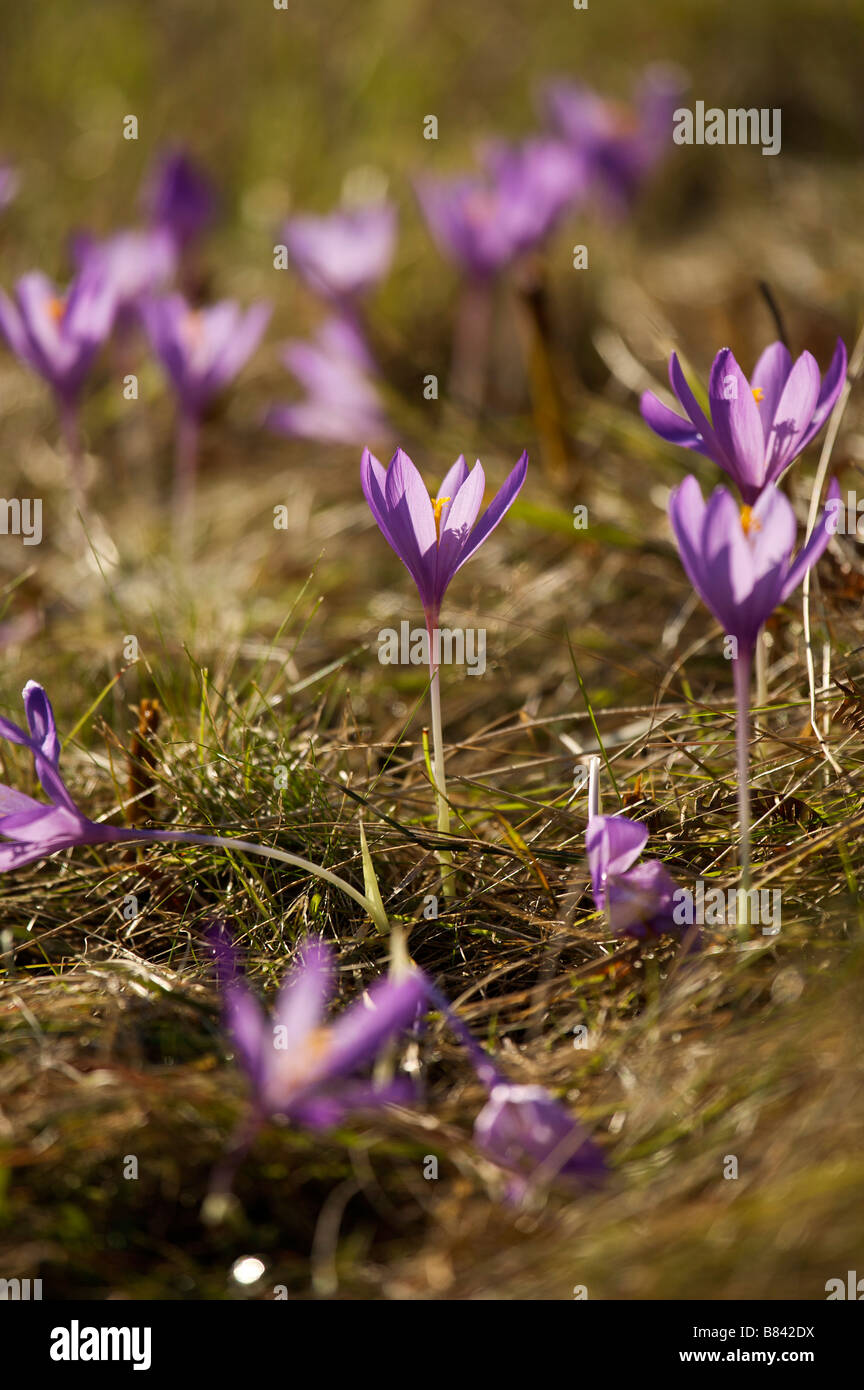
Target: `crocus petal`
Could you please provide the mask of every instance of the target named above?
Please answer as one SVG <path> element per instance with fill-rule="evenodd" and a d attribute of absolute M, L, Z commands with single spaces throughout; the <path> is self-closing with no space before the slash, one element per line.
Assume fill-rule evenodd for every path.
<path fill-rule="evenodd" d="M 385 493 L 388 527 L 395 543 L 394 548 L 414 578 L 424 607 L 434 605 L 437 540 L 433 509 L 429 494 L 416 467 L 404 451 L 398 448 L 387 470 Z"/>
<path fill-rule="evenodd" d="M 763 427 L 763 433 L 767 442 L 781 396 L 792 367 L 791 355 L 785 345 L 778 341 L 768 346 L 759 357 L 751 377 L 752 389 L 762 391 L 762 399 L 758 405 Z"/>
<path fill-rule="evenodd" d="M 758 408 L 749 384 L 730 349 L 726 348 L 718 353 L 712 366 L 709 384 L 709 397 L 714 430 L 730 471 L 747 502 L 754 501 L 765 481 L 765 440 Z"/>
<path fill-rule="evenodd" d="M 703 453 L 708 453 L 703 436 L 694 426 L 692 421 L 684 419 L 660 401 L 652 391 L 645 391 L 640 399 L 640 412 L 644 420 L 655 433 L 668 442 L 683 447 L 690 448 Z"/>
<path fill-rule="evenodd" d="M 331 950 L 322 942 L 308 942 L 304 948 L 299 965 L 281 988 L 274 1010 L 274 1019 L 285 1031 L 280 1040 L 280 1047 L 288 1051 L 300 1048 L 307 1037 L 320 1024 L 325 1007 L 333 988 L 333 959 Z"/>
<path fill-rule="evenodd" d="M 827 420 L 845 383 L 847 368 L 847 355 L 845 345 L 842 340 L 838 338 L 833 357 L 825 376 L 809 428 L 805 432 L 800 442 L 800 451 L 804 449 L 819 431 Z"/>
<path fill-rule="evenodd" d="M 43 754 L 56 768 L 59 762 L 60 746 L 52 706 L 43 687 L 33 680 L 26 682 L 23 692 L 25 712 L 31 736 Z"/>
<path fill-rule="evenodd" d="M 768 481 L 775 481 L 800 451 L 800 442 L 811 420 L 819 396 L 820 375 L 817 363 L 810 352 L 803 352 L 795 363 L 784 386 L 771 426 L 765 449 Z M 764 409 L 764 401 L 756 409 Z"/>
<path fill-rule="evenodd" d="M 517 497 L 524 483 L 527 472 L 528 460 L 527 452 L 523 452 L 514 468 L 489 506 L 483 514 L 460 553 L 456 569 L 460 569 L 484 542 L 499 523 Z"/>
<path fill-rule="evenodd" d="M 485 474 L 478 460 L 448 507 L 446 521 L 442 514 L 437 559 L 436 594 L 440 601 L 457 567 L 463 550 L 468 542 L 482 502 L 485 489 Z"/>
<path fill-rule="evenodd" d="M 701 407 L 688 383 L 677 355 L 674 351 L 670 356 L 669 369 L 670 384 L 678 399 L 703 441 L 704 451 L 721 467 L 728 468 L 728 464 L 718 440 L 715 431 Z"/>
<path fill-rule="evenodd" d="M 623 816 L 595 816 L 589 821 L 585 838 L 586 850 L 592 881 L 592 891 L 598 910 L 603 908 L 605 900 L 604 892 L 606 881 L 610 876 L 623 874 L 640 855 L 648 839 L 648 830 L 644 825 Z"/>
<path fill-rule="evenodd" d="M 258 1001 L 243 980 L 237 978 L 227 986 L 224 993 L 226 1027 L 243 1066 L 256 1086 L 261 1083 L 268 1058 L 272 1048 L 272 1032 L 266 1016 Z"/>
<path fill-rule="evenodd" d="M 803 580 L 806 573 L 819 559 L 827 546 L 832 534 L 832 509 L 826 506 L 809 539 L 790 567 L 782 589 L 781 601 L 785 601 Z M 838 502 L 841 496 L 840 488 L 836 479 L 832 479 L 827 495 L 826 502 Z"/>
<path fill-rule="evenodd" d="M 462 453 L 448 471 L 436 495 L 436 500 L 443 498 L 451 499 L 441 509 L 439 521 L 439 529 L 445 525 L 454 498 L 469 476 L 468 470 L 464 455 Z"/>
<path fill-rule="evenodd" d="M 602 1178 L 605 1168 L 602 1153 L 561 1105 L 540 1086 L 504 1083 L 493 1088 L 488 1102 L 476 1120 L 474 1132 L 477 1146 L 503 1166 L 524 1173 L 532 1179 L 551 1180 L 560 1175 L 594 1181 Z"/>
<path fill-rule="evenodd" d="M 400 978 L 384 979 L 372 986 L 367 995 L 353 1003 L 335 1022 L 331 1031 L 331 1042 L 326 1054 L 326 1071 L 328 1076 L 346 1075 L 376 1056 L 382 1045 L 413 1023 L 426 997 L 425 979 L 419 970 L 411 970 Z"/>
<path fill-rule="evenodd" d="M 351 1115 L 359 1112 L 379 1110 L 388 1105 L 409 1105 L 416 1097 L 416 1086 L 409 1077 L 396 1077 L 389 1083 L 378 1085 L 370 1082 L 356 1081 L 343 1082 L 331 1093 L 315 1093 L 291 1103 L 287 1109 L 291 1119 L 312 1129 L 325 1130 L 341 1124 Z"/>

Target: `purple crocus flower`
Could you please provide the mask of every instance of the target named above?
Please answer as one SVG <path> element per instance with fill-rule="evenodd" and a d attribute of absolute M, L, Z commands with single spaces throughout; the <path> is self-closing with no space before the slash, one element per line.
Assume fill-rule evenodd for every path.
<path fill-rule="evenodd" d="M 295 339 L 285 345 L 282 354 L 284 364 L 302 384 L 308 394 L 306 400 L 270 409 L 266 419 L 267 426 L 279 434 L 321 441 L 356 445 L 364 438 L 377 439 L 391 432 L 378 392 L 372 378 L 375 368 L 361 333 L 354 323 L 345 318 L 330 318 L 319 330 L 313 343 Z"/>
<path fill-rule="evenodd" d="M 234 301 L 224 301 L 200 310 L 192 308 L 181 294 L 145 300 L 141 306 L 142 318 L 154 349 L 178 397 L 174 513 L 177 539 L 185 539 L 191 516 L 196 472 L 200 421 L 209 402 L 233 380 L 258 346 L 272 312 L 270 304 L 256 303 L 244 312 Z"/>
<path fill-rule="evenodd" d="M 193 417 L 200 417 L 211 400 L 232 381 L 257 348 L 272 313 L 271 305 L 260 302 L 243 311 L 235 301 L 222 301 L 202 309 L 194 309 L 180 293 L 148 300 L 142 306 L 142 316 L 153 347 L 177 395 L 183 412 Z"/>
<path fill-rule="evenodd" d="M 508 1190 L 511 1200 L 520 1200 L 538 1181 L 577 1180 L 581 1185 L 596 1186 L 606 1177 L 606 1167 L 602 1152 L 563 1106 L 541 1086 L 512 1083 L 500 1077 L 491 1089 L 488 1101 L 475 1121 L 474 1138 L 478 1148 L 513 1175 Z"/>
<path fill-rule="evenodd" d="M 22 692 L 29 733 L 5 718 L 0 718 L 0 737 L 28 749 L 32 754 L 38 779 L 49 800 L 48 805 L 5 785 L 0 785 L 0 834 L 10 843 L 0 843 L 0 872 L 21 867 L 65 848 L 145 837 L 143 832 L 97 824 L 86 817 L 76 805 L 59 772 L 60 745 L 51 705 L 43 688 L 34 681 L 29 681 Z"/>
<path fill-rule="evenodd" d="M 396 211 L 392 204 L 382 201 L 361 207 L 337 211 L 327 216 L 304 215 L 292 217 L 286 222 L 283 233 L 286 246 L 294 264 L 309 287 L 324 297 L 339 301 L 352 300 L 367 293 L 386 275 L 392 261 L 397 232 Z"/>
<path fill-rule="evenodd" d="M 789 350 L 780 342 L 772 343 L 760 356 L 750 381 L 745 377 L 730 349 L 724 348 L 715 356 L 709 382 L 710 422 L 687 383 L 676 354 L 671 357 L 669 367 L 670 382 L 686 419 L 664 405 L 652 392 L 645 392 L 640 401 L 641 414 L 650 427 L 666 441 L 694 450 L 711 459 L 734 480 L 745 503 L 752 505 L 766 486 L 774 482 L 806 448 L 828 419 L 846 377 L 847 356 L 844 343 L 839 339 L 823 382 L 815 358 L 805 350 L 793 365 Z"/>
<path fill-rule="evenodd" d="M 79 431 L 80 398 L 86 378 L 98 353 L 112 330 L 117 307 L 111 283 L 100 267 L 89 267 L 75 276 L 66 291 L 61 290 L 46 276 L 39 272 L 28 273 L 17 282 L 14 301 L 0 290 L 0 332 L 15 355 L 49 384 L 56 399 L 62 430 L 70 457 L 73 485 L 79 507 L 84 507 L 83 455 Z"/>
<path fill-rule="evenodd" d="M 560 141 L 537 140 L 520 147 L 491 146 L 487 152 L 487 173 L 451 178 L 427 178 L 416 181 L 416 194 L 431 234 L 442 253 L 455 262 L 467 276 L 486 281 L 499 274 L 521 254 L 537 246 L 547 234 L 565 206 L 582 190 L 582 164 Z"/>
<path fill-rule="evenodd" d="M 755 504 L 741 508 L 726 489 L 718 486 L 706 505 L 697 479 L 690 474 L 671 495 L 669 513 L 684 568 L 698 594 L 726 632 L 737 640 L 739 652 L 753 654 L 759 631 L 777 607 L 788 598 L 822 554 L 831 536 L 832 509 L 826 508 L 810 538 L 793 560 L 792 555 L 796 541 L 796 519 L 790 502 L 772 483 L 765 487 Z M 835 479 L 828 493 L 829 501 L 841 495 Z"/>
<path fill-rule="evenodd" d="M 604 98 L 582 83 L 563 80 L 549 84 L 544 94 L 544 106 L 553 126 L 588 161 L 594 178 L 614 213 L 626 212 L 648 178 L 671 148 L 672 119 L 686 86 L 683 74 L 672 68 L 656 66 L 648 69 L 638 84 L 631 106 L 622 105 Z"/>
<path fill-rule="evenodd" d="M 43 687 L 30 680 L 23 692 L 29 733 L 5 718 L 0 718 L 0 737 L 28 749 L 33 758 L 36 774 L 49 799 L 48 805 L 6 786 L 0 786 L 0 834 L 12 843 L 0 843 L 0 872 L 15 869 L 68 848 L 93 844 L 127 842 L 178 842 L 255 854 L 295 867 L 334 886 L 365 909 L 384 935 L 389 932 L 389 924 L 379 899 L 376 903 L 326 868 L 282 849 L 252 842 L 178 829 L 119 827 L 94 823 L 78 808 L 59 773 L 60 748 L 52 708 Z"/>
<path fill-rule="evenodd" d="M 773 482 L 766 485 L 753 506 L 740 508 L 726 488 L 717 488 L 706 506 L 698 481 L 691 475 L 672 493 L 668 510 L 684 567 L 692 585 L 733 642 L 732 661 L 737 707 L 736 735 L 741 873 L 741 889 L 750 890 L 749 710 L 750 684 L 753 657 L 761 628 L 779 604 L 785 602 L 823 552 L 835 527 L 835 508 L 841 492 L 835 479 L 828 490 L 828 504 L 812 533 L 795 558 L 796 522 L 791 504 Z"/>
<path fill-rule="evenodd" d="M 223 933 L 213 941 L 223 985 L 226 1027 L 253 1088 L 257 1117 L 280 1116 L 314 1130 L 333 1128 L 352 1112 L 380 1108 L 391 1103 L 409 1103 L 415 1091 L 407 1076 L 379 1085 L 361 1075 L 387 1044 L 413 1024 L 426 999 L 427 983 L 421 971 L 410 967 L 403 974 L 380 979 L 328 1027 L 323 1022 L 324 1011 L 334 988 L 334 953 L 321 941 L 306 940 L 298 962 L 279 992 L 271 1021 L 237 970 L 232 950 Z"/>
<path fill-rule="evenodd" d="M 112 328 L 116 305 L 111 286 L 103 274 L 91 271 L 78 274 L 65 291 L 60 289 L 45 275 L 35 271 L 24 276 L 16 284 L 14 301 L 0 290 L 0 331 L 14 354 L 49 383 L 63 409 L 76 408 L 87 375 L 98 352 Z"/>
<path fill-rule="evenodd" d="M 175 241 L 163 227 L 146 230 L 124 230 L 100 241 L 86 234 L 75 238 L 73 254 L 78 271 L 92 271 L 104 278 L 113 294 L 118 310 L 127 310 L 144 295 L 160 288 L 171 278 L 176 269 L 177 251 Z"/>
<path fill-rule="evenodd" d="M 640 939 L 665 933 L 681 936 L 681 928 L 673 920 L 674 896 L 677 890 L 676 885 L 663 864 L 656 859 L 635 864 L 648 840 L 648 832 L 645 826 L 624 816 L 595 815 L 590 818 L 586 833 L 586 850 L 591 874 L 592 892 L 596 908 L 607 913 L 612 934 Z"/>
<path fill-rule="evenodd" d="M 158 157 L 145 182 L 142 192 L 142 206 L 151 225 L 165 229 L 171 236 L 179 248 L 184 248 L 198 236 L 213 220 L 216 209 L 216 196 L 209 178 L 183 149 L 166 150 Z"/>
<path fill-rule="evenodd" d="M 0 211 L 4 210 L 16 198 L 20 185 L 20 178 L 17 170 L 9 163 L 0 162 Z"/>
<path fill-rule="evenodd" d="M 562 1104 L 540 1086 L 514 1084 L 501 1074 L 486 1051 L 477 1043 L 468 1029 L 438 989 L 429 983 L 428 999 L 438 1008 L 453 1032 L 465 1047 L 479 1080 L 489 1093 L 489 1099 L 475 1121 L 474 1138 L 478 1148 L 512 1175 L 507 1194 L 513 1200 L 521 1200 L 533 1184 L 558 1178 L 575 1179 L 584 1184 L 595 1185 L 604 1179 L 606 1167 L 602 1152 Z"/>
<path fill-rule="evenodd" d="M 525 451 L 475 526 L 485 488 L 485 475 L 479 459 L 470 472 L 461 454 L 448 472 L 433 500 L 415 466 L 403 449 L 397 449 L 387 470 L 366 448 L 361 460 L 361 479 L 365 497 L 383 535 L 414 579 L 429 626 L 435 627 L 443 597 L 454 575 L 473 555 L 500 522 L 520 492 L 526 477 L 528 457 Z"/>

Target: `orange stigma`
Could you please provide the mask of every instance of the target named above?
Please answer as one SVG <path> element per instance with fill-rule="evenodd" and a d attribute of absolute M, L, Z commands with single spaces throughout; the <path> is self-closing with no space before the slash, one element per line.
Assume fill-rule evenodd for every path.
<path fill-rule="evenodd" d="M 745 535 L 749 535 L 751 530 L 757 530 L 761 529 L 760 523 L 753 518 L 751 506 L 744 506 L 741 510 L 741 524 Z"/>
<path fill-rule="evenodd" d="M 63 298 L 55 297 L 48 302 L 48 310 L 51 317 L 55 323 L 59 325 L 62 321 L 66 311 L 66 303 Z"/>
<path fill-rule="evenodd" d="M 440 542 L 440 530 L 441 514 L 444 506 L 450 502 L 452 498 L 446 497 L 443 497 L 435 499 L 431 499 L 433 508 L 436 531 L 436 537 Z"/>
<path fill-rule="evenodd" d="M 764 394 L 764 389 L 760 387 L 754 387 L 756 388 L 751 388 L 753 396 L 757 404 L 761 404 Z"/>

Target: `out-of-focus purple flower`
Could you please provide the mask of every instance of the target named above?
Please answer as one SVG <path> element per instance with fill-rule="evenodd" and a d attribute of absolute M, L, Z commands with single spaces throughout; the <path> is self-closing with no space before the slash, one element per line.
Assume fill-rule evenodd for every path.
<path fill-rule="evenodd" d="M 39 272 L 28 273 L 17 282 L 14 301 L 0 290 L 0 331 L 14 354 L 49 383 L 63 406 L 68 409 L 76 405 L 87 375 L 97 354 L 111 331 L 116 310 L 116 303 L 111 285 L 99 269 L 89 269 L 76 276 L 66 291 L 62 291 L 47 277 Z"/>
<path fill-rule="evenodd" d="M 357 327 L 347 319 L 331 318 L 322 325 L 313 342 L 294 340 L 285 345 L 281 356 L 285 365 L 306 389 L 306 400 L 270 409 L 265 420 L 269 428 L 287 436 L 354 445 L 367 438 L 378 439 L 391 431 L 373 378 L 374 364 Z"/>
<path fill-rule="evenodd" d="M 775 482 L 804 450 L 826 422 L 842 388 L 846 375 L 847 357 L 844 343 L 839 339 L 823 382 L 815 358 L 805 350 L 793 365 L 789 350 L 780 342 L 772 343 L 761 355 L 749 382 L 729 348 L 723 348 L 714 359 L 709 382 L 710 421 L 704 414 L 686 380 L 676 354 L 671 357 L 669 367 L 670 382 L 686 418 L 677 415 L 649 391 L 641 397 L 640 410 L 647 424 L 666 441 L 692 449 L 711 459 L 734 480 L 745 503 L 752 505 L 766 486 Z"/>
<path fill-rule="evenodd" d="M 355 299 L 371 290 L 388 272 L 394 253 L 397 228 L 396 210 L 392 204 L 382 201 L 356 208 L 338 211 L 326 216 L 300 215 L 291 218 L 286 222 L 283 233 L 287 249 L 296 268 L 311 289 L 327 298 L 339 301 Z"/>
<path fill-rule="evenodd" d="M 485 488 L 485 475 L 478 459 L 470 473 L 462 455 L 449 470 L 435 499 L 431 498 L 418 470 L 404 451 L 398 448 L 387 469 L 366 448 L 361 459 L 361 479 L 365 497 L 383 535 L 413 577 L 429 624 L 434 627 L 445 591 L 456 572 L 467 562 L 503 518 L 523 487 L 529 458 L 524 452 L 475 527 Z"/>
<path fill-rule="evenodd" d="M 235 301 L 223 301 L 202 309 L 193 309 L 181 294 L 148 299 L 142 303 L 141 314 L 153 347 L 178 397 L 184 412 L 194 418 L 199 417 L 211 399 L 231 382 L 257 348 L 270 317 L 271 305 L 257 302 L 244 312 Z"/>
<path fill-rule="evenodd" d="M 379 1086 L 362 1075 L 388 1043 L 413 1024 L 426 999 L 427 983 L 421 971 L 412 968 L 398 976 L 382 978 L 328 1026 L 322 1020 L 334 987 L 333 953 L 323 942 L 306 940 L 298 963 L 281 988 L 270 1020 L 237 970 L 232 948 L 223 931 L 212 938 L 223 990 L 226 1027 L 253 1088 L 256 1109 L 261 1117 L 277 1115 L 314 1130 L 333 1128 L 353 1112 L 380 1108 L 391 1103 L 408 1103 L 415 1093 L 407 1076 Z"/>
<path fill-rule="evenodd" d="M 646 180 L 672 147 L 672 118 L 686 88 L 684 75 L 673 69 L 658 66 L 647 69 L 637 87 L 631 107 L 607 100 L 582 83 L 559 80 L 548 85 L 544 94 L 544 106 L 554 126 L 574 148 L 588 160 L 594 176 L 612 209 L 619 212 L 628 210 Z"/>
<path fill-rule="evenodd" d="M 486 173 L 452 178 L 427 178 L 416 181 L 416 194 L 431 234 L 440 250 L 474 278 L 487 279 L 496 275 L 523 253 L 536 247 L 548 234 L 563 210 L 583 193 L 586 181 L 584 160 L 561 141 L 548 137 L 539 137 L 514 146 L 497 143 L 486 148 Z"/>
<path fill-rule="evenodd" d="M 39 781 L 49 800 L 46 804 L 5 785 L 0 785 L 0 834 L 10 843 L 0 843 L 0 872 L 21 867 L 63 849 L 79 846 L 148 837 L 146 832 L 93 823 L 77 807 L 59 772 L 60 745 L 51 705 L 43 688 L 34 681 L 29 681 L 22 692 L 29 733 L 5 718 L 0 718 L 0 738 L 30 749 Z"/>
<path fill-rule="evenodd" d="M 85 235 L 76 238 L 73 245 L 73 255 L 79 272 L 94 273 L 104 278 L 113 294 L 118 310 L 126 310 L 144 295 L 163 287 L 175 272 L 177 260 L 176 242 L 163 227 L 147 230 L 124 230 L 102 240 Z"/>
<path fill-rule="evenodd" d="M 690 474 L 672 494 L 668 508 L 683 565 L 692 585 L 728 635 L 735 636 L 744 656 L 753 654 L 760 629 L 776 608 L 788 598 L 822 554 L 833 530 L 833 509 L 827 505 L 810 538 L 793 560 L 792 555 L 796 541 L 796 521 L 792 505 L 773 483 L 766 486 L 753 506 L 740 507 L 726 489 L 718 486 L 706 505 L 697 479 Z M 839 485 L 833 480 L 827 496 L 829 504 L 840 497 Z"/>
<path fill-rule="evenodd" d="M 511 1175 L 509 1196 L 519 1201 L 533 1184 L 567 1177 L 591 1185 L 602 1180 L 606 1170 L 602 1153 L 565 1108 L 540 1086 L 514 1084 L 500 1073 L 489 1055 L 477 1042 L 441 992 L 430 982 L 427 990 L 429 999 L 441 1013 L 466 1049 L 478 1078 L 489 1093 L 489 1100 L 475 1121 L 474 1136 L 477 1146 Z"/>
<path fill-rule="evenodd" d="M 0 211 L 4 210 L 17 196 L 20 184 L 20 177 L 17 170 L 10 163 L 0 162 Z"/>
<path fill-rule="evenodd" d="M 474 1136 L 477 1147 L 513 1174 L 510 1187 L 510 1197 L 517 1200 L 535 1183 L 560 1179 L 577 1180 L 580 1184 L 592 1186 L 601 1183 L 607 1174 L 602 1152 L 561 1104 L 541 1086 L 512 1084 L 501 1077 L 491 1090 L 489 1100 L 475 1121 Z"/>
<path fill-rule="evenodd" d="M 142 207 L 151 225 L 166 229 L 181 249 L 198 236 L 212 221 L 215 215 L 217 202 L 213 187 L 208 177 L 184 151 L 175 149 L 163 152 L 152 167 L 142 190 Z"/>
<path fill-rule="evenodd" d="M 673 913 L 676 884 L 658 859 L 635 864 L 648 840 L 648 832 L 645 826 L 626 817 L 597 815 L 590 818 L 586 833 L 586 849 L 591 875 L 593 898 L 598 911 L 607 911 L 612 934 L 640 939 L 665 933 L 681 936 L 681 927 L 674 922 Z"/>

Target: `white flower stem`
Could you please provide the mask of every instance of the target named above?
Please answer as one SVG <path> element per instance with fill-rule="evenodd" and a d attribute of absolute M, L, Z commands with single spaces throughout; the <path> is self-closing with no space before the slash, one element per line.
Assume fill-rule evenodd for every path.
<path fill-rule="evenodd" d="M 739 920 L 738 927 L 746 930 L 749 915 L 748 911 L 751 870 L 750 861 L 750 800 L 749 777 L 750 690 L 752 655 L 748 650 L 732 661 L 736 700 L 736 751 L 740 873 L 739 884 L 739 902 L 741 893 L 746 894 L 745 901 L 744 922 Z"/>
<path fill-rule="evenodd" d="M 437 806 L 437 830 L 439 834 L 450 834 L 450 810 L 447 798 L 440 692 L 440 667 L 430 663 L 431 678 L 430 687 L 430 699 L 432 723 L 433 767 Z M 439 849 L 437 855 L 441 871 L 441 887 L 444 898 L 454 898 L 455 888 L 451 851 Z M 430 651 L 431 647 L 433 628 L 430 632 Z"/>

